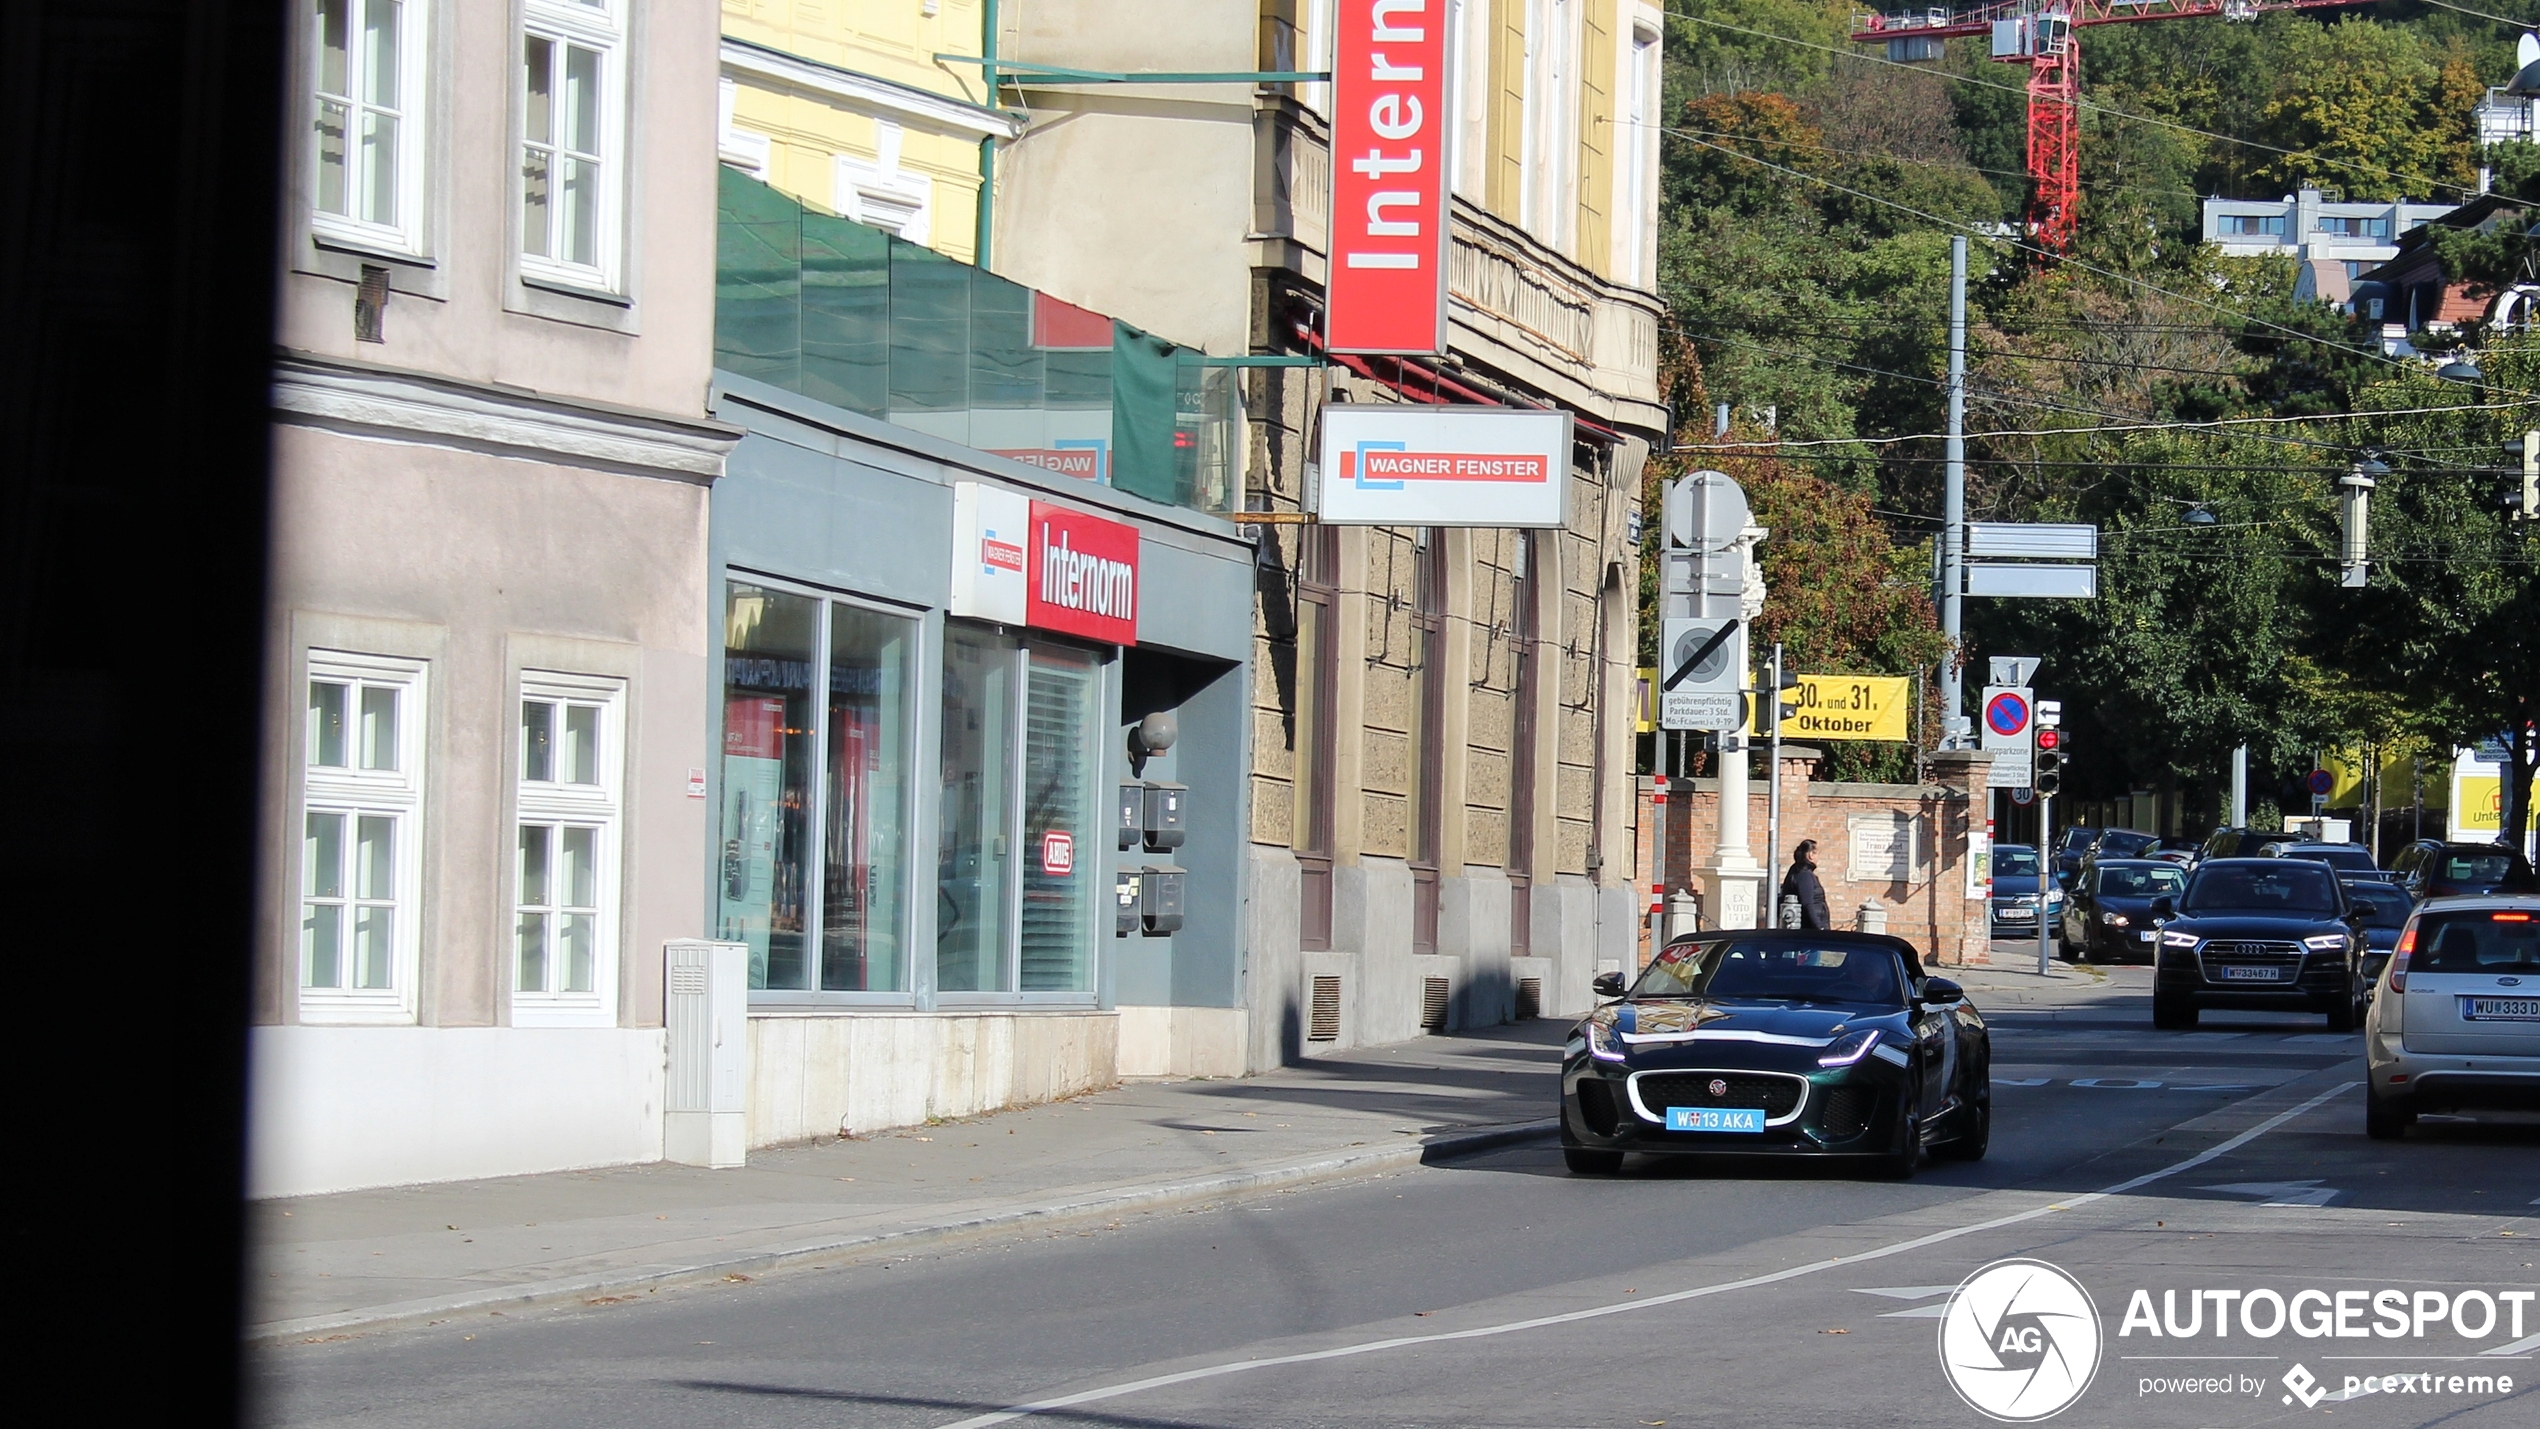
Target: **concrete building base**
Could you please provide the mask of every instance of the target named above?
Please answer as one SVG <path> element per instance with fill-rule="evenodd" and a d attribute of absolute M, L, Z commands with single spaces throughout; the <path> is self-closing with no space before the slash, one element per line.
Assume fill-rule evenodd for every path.
<path fill-rule="evenodd" d="M 917 1013 L 892 1011 L 853 1014 L 756 1012 L 749 1018 L 748 1145 L 758 1148 L 879 1130 L 1055 1100 L 1117 1085 L 1120 1077 L 1120 1018 L 1116 1012 L 1086 1009 Z"/>
<path fill-rule="evenodd" d="M 263 1198 L 659 1161 L 663 1155 L 666 1042 L 662 1029 L 355 1027 L 269 1025 L 251 1029 L 249 1195 Z"/>
<path fill-rule="evenodd" d="M 1121 1077 L 1211 1078 L 1243 1076 L 1248 1069 L 1249 1015 L 1241 1008 L 1125 1006 L 1118 1008 L 1118 1072 Z"/>

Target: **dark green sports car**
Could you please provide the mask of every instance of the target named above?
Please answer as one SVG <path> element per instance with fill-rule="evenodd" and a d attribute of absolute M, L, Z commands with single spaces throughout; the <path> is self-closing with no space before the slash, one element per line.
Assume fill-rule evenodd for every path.
<path fill-rule="evenodd" d="M 1990 1120 L 1989 1035 L 1982 1018 L 1954 982 L 1926 976 L 1913 946 L 1898 938 L 1860 933 L 1723 930 L 1684 937 L 1666 946 L 1628 991 L 1619 973 L 1599 976 L 1597 993 L 1620 999 L 1597 1008 L 1575 1028 L 1565 1048 L 1560 1117 L 1564 1157 L 1573 1173 L 1612 1174 L 1627 1153 L 1692 1154 L 1751 1153 L 1868 1156 L 1888 1176 L 1912 1176 L 1924 1150 L 1966 1160 L 1986 1154 Z"/>

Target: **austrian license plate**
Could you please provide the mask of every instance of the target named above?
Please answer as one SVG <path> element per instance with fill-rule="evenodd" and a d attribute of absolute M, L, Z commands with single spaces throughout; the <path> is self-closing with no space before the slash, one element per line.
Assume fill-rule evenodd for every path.
<path fill-rule="evenodd" d="M 2225 965 L 2218 969 L 2222 980 L 2231 981 L 2274 982 L 2283 980 L 2285 970 L 2271 966 L 2259 965 Z"/>
<path fill-rule="evenodd" d="M 2469 1020 L 2540 1021 L 2540 998 L 2512 998 L 2462 997 L 2464 1019 Z"/>
<path fill-rule="evenodd" d="M 1670 1107 L 1667 1111 L 1667 1129 L 1672 1132 L 1715 1132 L 1760 1133 L 1765 1130 L 1765 1112 L 1761 1109 L 1682 1107 Z"/>
<path fill-rule="evenodd" d="M 1997 916 L 2006 921 L 2027 921 L 2033 919 L 2035 915 L 2033 909 L 2024 907 L 2005 907 L 1997 911 Z"/>

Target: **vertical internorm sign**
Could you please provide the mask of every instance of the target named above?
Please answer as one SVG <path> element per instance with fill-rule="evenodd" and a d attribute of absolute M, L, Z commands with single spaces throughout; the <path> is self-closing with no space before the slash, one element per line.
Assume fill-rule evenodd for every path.
<path fill-rule="evenodd" d="M 1446 15 L 1451 0 L 1340 0 L 1337 17 L 1332 121 L 1333 187 L 1326 338 L 1332 351 L 1432 355 L 1445 352 L 1450 34 Z"/>

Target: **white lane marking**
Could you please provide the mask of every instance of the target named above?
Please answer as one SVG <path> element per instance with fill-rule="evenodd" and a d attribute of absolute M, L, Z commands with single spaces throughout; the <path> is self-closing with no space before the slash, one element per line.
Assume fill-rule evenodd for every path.
<path fill-rule="evenodd" d="M 1450 1332 L 1400 1336 L 1306 1352 L 1217 1364 L 1105 1386 L 1024 1404 L 946 1424 L 940 1429 L 983 1429 L 1018 1419 L 1187 1383 L 1260 1369 L 1343 1359 L 1398 1349 L 1485 1338 L 1599 1319 L 1781 1282 L 1835 1268 L 1883 1259 L 1981 1232 L 2006 1227 L 2123 1194 L 2221 1158 L 2361 1084 L 2349 1080 L 2193 1156 L 2102 1189 L 2013 1214 L 1932 1233 L 1864 1251 L 1770 1273 L 1572 1311 Z"/>
<path fill-rule="evenodd" d="M 2540 1334 L 2535 1334 L 2519 1340 L 2482 1352 L 2482 1356 L 2503 1356 L 2514 1355 L 2540 1348 Z"/>
<path fill-rule="evenodd" d="M 1942 1318 L 1947 1313 L 1948 1305 L 1946 1301 L 1892 1312 L 1884 1312 L 1879 1318 Z"/>
<path fill-rule="evenodd" d="M 1954 1285 L 1920 1287 L 1884 1287 L 1878 1288 L 1856 1287 L 1852 1292 L 1904 1300 L 1917 1300 L 1945 1294 L 1955 1289 Z"/>
<path fill-rule="evenodd" d="M 1994 1077 L 1990 1080 L 1993 1086 L 2040 1087 L 2050 1084 L 2051 1078 L 2008 1078 Z"/>
<path fill-rule="evenodd" d="M 2251 1090 L 2251 1084 L 2212 1084 L 2214 1085 L 2174 1086 L 2169 1089 L 2190 1092 L 2218 1092 Z"/>
<path fill-rule="evenodd" d="M 2141 1080 L 2117 1078 L 2086 1078 L 2072 1080 L 2071 1085 L 2077 1087 L 2124 1090 L 2135 1090 L 2158 1089 L 2164 1084 L 2157 1080 Z"/>
<path fill-rule="evenodd" d="M 2319 1177 L 2295 1181 L 2235 1183 L 2197 1187 L 2200 1189 L 2261 1198 L 2263 1207 L 2323 1207 L 2342 1192 L 2337 1188 L 2323 1186 Z"/>

